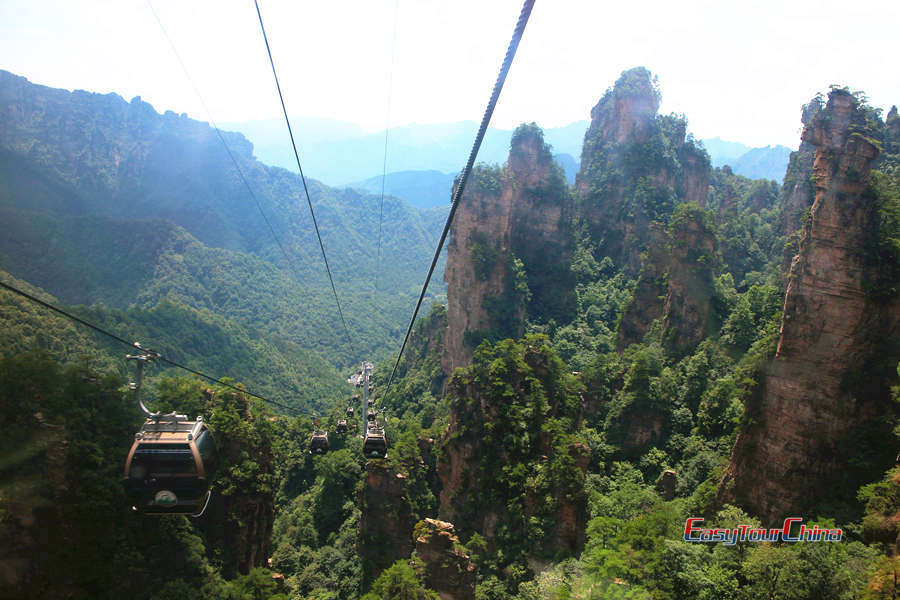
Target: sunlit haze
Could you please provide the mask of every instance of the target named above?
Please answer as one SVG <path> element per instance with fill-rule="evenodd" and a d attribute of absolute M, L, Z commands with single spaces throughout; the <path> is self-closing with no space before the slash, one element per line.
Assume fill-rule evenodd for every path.
<path fill-rule="evenodd" d="M 900 13 L 897 2 L 687 2 L 617 3 L 571 0 L 538 0 L 491 125 L 508 129 L 528 120 L 548 128 L 588 119 L 590 109 L 624 69 L 642 64 L 658 76 L 663 96 L 662 112 L 685 113 L 697 138 L 719 137 L 753 146 L 772 144 L 798 145 L 800 105 L 835 83 L 866 92 L 872 105 L 885 109 L 900 101 L 900 79 L 888 65 L 896 58 Z M 407 0 L 292 2 L 267 0 L 260 3 L 291 116 L 322 117 L 358 123 L 371 132 L 402 124 L 479 120 L 520 10 L 520 0 L 460 1 Z M 277 117 L 281 113 L 252 1 L 200 1 L 132 0 L 68 2 L 62 1 L 5 0 L 0 6 L 0 67 L 47 86 L 142 97 L 160 111 L 185 112 L 196 119 L 229 122 Z M 209 108 L 208 115 L 152 12 L 154 8 Z"/>

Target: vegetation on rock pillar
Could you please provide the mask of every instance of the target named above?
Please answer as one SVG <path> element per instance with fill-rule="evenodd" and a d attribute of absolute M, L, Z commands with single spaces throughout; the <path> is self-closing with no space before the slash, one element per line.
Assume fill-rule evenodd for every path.
<path fill-rule="evenodd" d="M 441 444 L 441 462 L 438 467 L 444 484 L 441 512 L 451 519 L 465 538 L 484 537 L 493 551 L 493 569 L 530 555 L 549 557 L 568 550 L 569 544 L 556 538 L 556 516 L 568 506 L 577 522 L 584 518 L 584 465 L 579 465 L 577 428 L 581 415 L 580 385 L 549 347 L 545 336 L 531 335 L 519 341 L 505 340 L 493 345 L 483 344 L 477 349 L 473 365 L 456 373 L 449 383 L 451 425 Z"/>

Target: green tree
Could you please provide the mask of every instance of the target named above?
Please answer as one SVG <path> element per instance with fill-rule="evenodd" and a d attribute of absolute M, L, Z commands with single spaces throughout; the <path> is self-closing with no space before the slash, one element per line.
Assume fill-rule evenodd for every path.
<path fill-rule="evenodd" d="M 373 583 L 370 591 L 363 596 L 363 600 L 438 600 L 438 595 L 425 587 L 420 576 L 408 565 L 406 560 L 400 560 L 383 572 Z"/>

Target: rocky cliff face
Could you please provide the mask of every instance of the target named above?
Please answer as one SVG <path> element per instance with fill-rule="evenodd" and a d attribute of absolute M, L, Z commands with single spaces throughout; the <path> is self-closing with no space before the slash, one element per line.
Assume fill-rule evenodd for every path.
<path fill-rule="evenodd" d="M 450 424 L 442 439 L 438 471 L 443 487 L 440 498 L 440 517 L 457 523 L 464 536 L 479 532 L 489 543 L 527 549 L 529 553 L 576 552 L 582 545 L 586 514 L 583 484 L 588 454 L 586 447 L 574 442 L 571 433 L 579 428 L 582 409 L 578 383 L 556 356 L 551 353 L 543 336 L 529 336 L 521 343 L 505 340 L 489 350 L 479 350 L 470 368 L 457 372 L 449 383 Z"/>
<path fill-rule="evenodd" d="M 253 568 L 266 566 L 271 549 L 274 520 L 274 494 L 267 482 L 275 473 L 275 453 L 268 426 L 259 422 L 251 410 L 247 398 L 240 394 L 225 392 L 214 395 L 212 390 L 205 390 L 204 395 L 209 403 L 216 405 L 216 411 L 210 416 L 212 429 L 220 431 L 229 430 L 230 436 L 218 435 L 217 442 L 221 465 L 212 489 L 213 496 L 199 525 L 204 530 L 208 545 L 221 563 L 223 572 L 228 577 L 249 573 Z M 235 418 L 240 419 L 250 425 L 245 429 L 226 428 L 221 425 Z M 256 468 L 253 476 L 248 478 L 245 471 Z M 253 457 L 252 467 L 246 463 L 248 455 Z"/>
<path fill-rule="evenodd" d="M 721 224 L 737 215 L 738 209 L 738 196 L 733 184 L 726 180 L 722 185 L 719 191 L 719 205 L 717 211 L 717 222 Z M 721 169 L 723 175 L 731 177 L 733 172 L 730 166 L 724 165 Z"/>
<path fill-rule="evenodd" d="M 883 152 L 880 159 L 879 169 L 888 170 L 896 170 L 900 165 L 900 116 L 896 106 L 892 106 L 885 120 L 885 132 L 883 138 Z"/>
<path fill-rule="evenodd" d="M 892 106 L 887 115 L 885 122 L 890 136 L 896 139 L 900 140 L 900 115 L 896 106 Z"/>
<path fill-rule="evenodd" d="M 713 310 L 712 301 L 714 293 L 714 270 L 717 264 L 717 252 L 716 239 L 713 227 L 702 210 L 691 209 L 679 215 L 677 210 L 670 229 L 668 282 L 663 311 L 663 344 L 672 355 L 681 355 L 691 350 L 708 335 L 718 329 L 719 324 Z"/>
<path fill-rule="evenodd" d="M 475 347 L 484 339 L 518 338 L 523 334 L 525 309 L 539 317 L 548 318 L 565 308 L 571 297 L 568 264 L 570 249 L 570 207 L 565 180 L 561 170 L 554 162 L 539 128 L 532 124 L 519 127 L 513 135 L 509 161 L 502 170 L 480 165 L 473 172 L 456 214 L 448 246 L 448 256 L 444 280 L 448 283 L 447 328 L 442 365 L 446 374 L 451 374 L 455 368 L 468 365 Z"/>
<path fill-rule="evenodd" d="M 619 351 L 631 344 L 640 342 L 649 330 L 654 321 L 663 316 L 664 302 L 668 287 L 666 264 L 670 261 L 665 248 L 670 240 L 668 232 L 661 226 L 650 227 L 650 241 L 648 245 L 647 258 L 636 285 L 631 299 L 620 321 L 617 333 L 617 346 Z"/>
<path fill-rule="evenodd" d="M 780 202 L 782 206 L 781 225 L 782 234 L 788 236 L 782 263 L 782 271 L 786 277 L 789 273 L 791 260 L 798 250 L 801 233 L 798 231 L 802 225 L 805 212 L 812 206 L 815 198 L 815 187 L 812 180 L 812 172 L 816 147 L 804 138 L 797 151 L 791 153 L 789 164 L 784 179 Z M 812 120 L 824 107 L 823 101 L 818 96 L 803 107 L 801 120 L 804 126 L 808 125 Z"/>
<path fill-rule="evenodd" d="M 635 290 L 633 298 L 622 318 L 618 333 L 619 348 L 641 341 L 655 319 L 662 317 L 664 346 L 672 353 L 678 355 L 691 350 L 718 325 L 712 308 L 714 269 L 717 263 L 717 250 L 715 233 L 709 218 L 703 210 L 691 205 L 678 209 L 669 230 L 656 226 L 651 228 L 651 240 L 645 264 Z"/>
<path fill-rule="evenodd" d="M 408 558 L 413 550 L 413 519 L 407 495 L 407 482 L 404 476 L 395 472 L 388 461 L 371 460 L 366 463 L 366 475 L 360 498 L 361 513 L 357 546 L 359 554 L 363 559 L 364 569 L 363 577 L 365 585 L 377 578 L 380 573 L 399 559 Z"/>
<path fill-rule="evenodd" d="M 889 344 L 900 335 L 900 302 L 871 296 L 868 283 L 874 277 L 867 257 L 877 226 L 875 200 L 867 185 L 872 164 L 879 152 L 877 144 L 867 133 L 865 116 L 856 99 L 844 90 L 830 93 L 827 106 L 813 114 L 803 133 L 803 141 L 816 149 L 813 167 L 815 199 L 790 276 L 776 356 L 764 370 L 755 396 L 747 402 L 747 420 L 739 435 L 721 489 L 721 498 L 738 502 L 768 522 L 803 512 L 817 501 L 836 495 L 847 481 L 846 492 L 854 493 L 852 480 L 862 475 L 858 464 L 883 462 L 879 467 L 883 472 L 896 449 L 889 446 L 892 405 L 885 381 L 875 365 L 896 365 L 898 357 Z"/>
<path fill-rule="evenodd" d="M 223 500 L 220 504 L 225 511 L 211 509 L 210 517 L 217 516 L 225 521 L 213 525 L 222 535 L 218 538 L 221 544 L 230 549 L 233 564 L 224 565 L 226 572 L 248 574 L 253 568 L 266 566 L 268 558 L 271 554 L 271 539 L 274 520 L 274 499 L 271 494 Z"/>
<path fill-rule="evenodd" d="M 435 519 L 427 518 L 416 526 L 415 555 L 415 565 L 423 570 L 425 587 L 437 592 L 442 600 L 474 600 L 476 572 L 473 564 L 460 546 L 453 524 Z"/>
<path fill-rule="evenodd" d="M 591 111 L 592 120 L 584 142 L 580 170 L 576 178 L 576 190 L 581 199 L 580 214 L 589 225 L 592 238 L 599 243 L 598 250 L 634 276 L 641 267 L 640 253 L 646 249 L 650 223 L 655 221 L 666 222 L 676 204 L 689 201 L 705 207 L 710 177 L 709 156 L 686 135 L 686 121 L 674 116 L 658 116 L 660 94 L 650 73 L 641 66 L 625 72 Z"/>

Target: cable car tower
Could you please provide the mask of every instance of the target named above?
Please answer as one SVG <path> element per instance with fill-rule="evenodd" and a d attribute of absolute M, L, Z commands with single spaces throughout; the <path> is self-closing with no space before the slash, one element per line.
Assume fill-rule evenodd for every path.
<path fill-rule="evenodd" d="M 366 418 L 369 401 L 370 383 L 374 366 L 372 362 L 364 361 L 361 365 L 357 376 L 356 387 L 361 388 L 360 401 L 360 415 L 362 422 L 362 430 L 364 433 L 367 429 L 367 422 Z"/>

